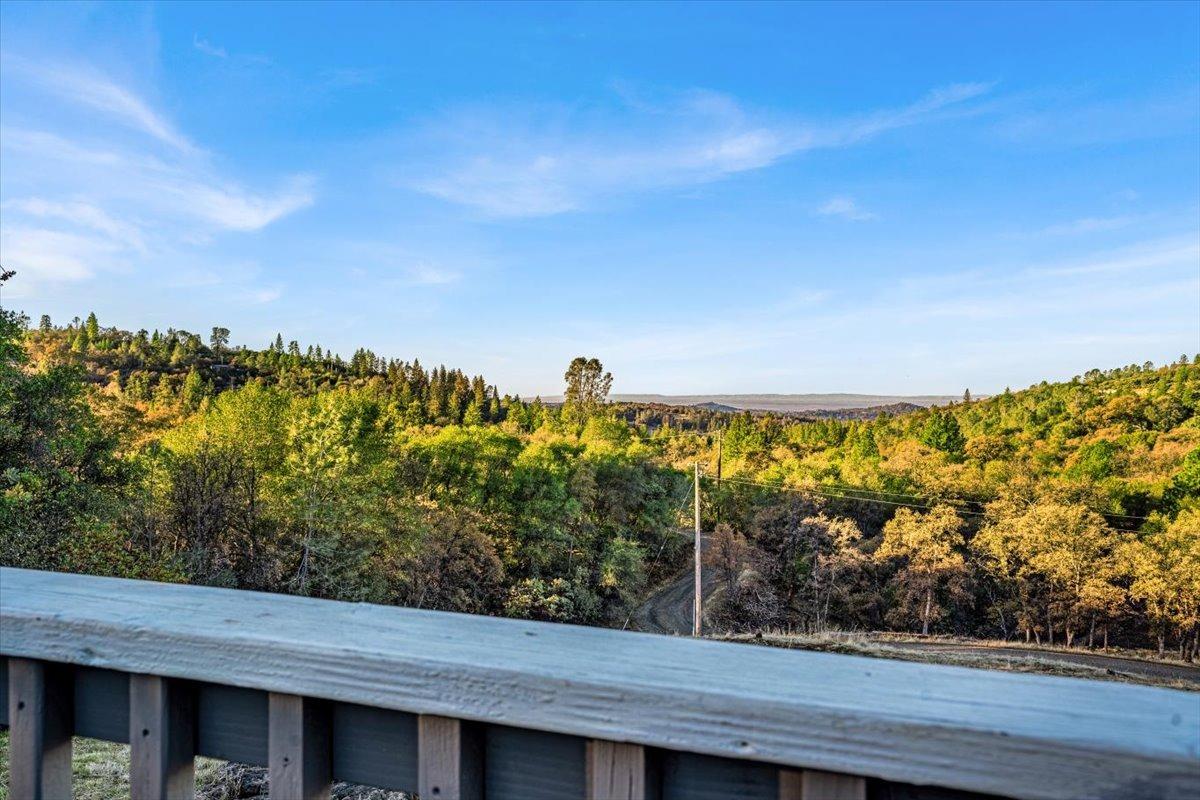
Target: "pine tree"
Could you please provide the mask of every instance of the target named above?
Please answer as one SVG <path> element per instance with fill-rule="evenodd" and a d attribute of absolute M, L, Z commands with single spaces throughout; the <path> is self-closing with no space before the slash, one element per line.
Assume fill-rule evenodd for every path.
<path fill-rule="evenodd" d="M 575 357 L 570 364 L 564 376 L 566 387 L 564 398 L 564 413 L 573 420 L 583 421 L 605 403 L 613 381 L 612 374 L 604 371 L 603 364 L 596 358 Z"/>
<path fill-rule="evenodd" d="M 480 404 L 472 400 L 463 415 L 462 424 L 468 427 L 478 427 L 484 424 L 483 410 Z"/>
<path fill-rule="evenodd" d="M 920 438 L 922 443 L 957 457 L 962 455 L 966 443 L 965 438 L 954 415 L 948 411 L 944 412 L 935 409 L 931 413 L 922 431 Z"/>
<path fill-rule="evenodd" d="M 208 387 L 197 371 L 193 368 L 189 372 L 185 380 L 181 394 L 181 401 L 186 411 L 193 412 L 199 409 L 204 399 L 208 394 Z"/>
<path fill-rule="evenodd" d="M 85 326 L 89 342 L 95 343 L 99 338 L 100 331 L 97 318 L 94 312 L 88 314 Z"/>
<path fill-rule="evenodd" d="M 228 328 L 213 326 L 210 336 L 210 345 L 213 351 L 218 354 L 222 353 L 227 346 L 229 341 L 230 332 Z"/>

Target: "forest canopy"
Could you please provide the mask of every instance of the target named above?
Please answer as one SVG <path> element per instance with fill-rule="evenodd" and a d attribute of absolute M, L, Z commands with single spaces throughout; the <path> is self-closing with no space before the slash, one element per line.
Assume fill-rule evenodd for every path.
<path fill-rule="evenodd" d="M 361 347 L 347 361 L 321 347 L 276 337 L 260 350 L 230 346 L 231 331 L 217 325 L 207 337 L 181 330 L 131 332 L 102 326 L 94 314 L 61 326 L 4 312 L 0 334 L 0 563 L 592 624 L 623 625 L 649 589 L 677 571 L 685 552 L 691 465 L 704 469 L 704 526 L 715 531 L 707 560 L 722 584 L 710 621 L 732 629 L 891 629 L 1096 645 L 1110 641 L 1196 652 L 1200 607 L 1200 358 L 1184 356 L 1170 366 L 1133 365 L 942 407 L 868 420 L 807 419 L 698 409 L 677 414 L 606 402 L 613 378 L 596 358 L 579 357 L 568 367 L 562 407 L 503 394 L 482 376 L 383 357 Z"/>

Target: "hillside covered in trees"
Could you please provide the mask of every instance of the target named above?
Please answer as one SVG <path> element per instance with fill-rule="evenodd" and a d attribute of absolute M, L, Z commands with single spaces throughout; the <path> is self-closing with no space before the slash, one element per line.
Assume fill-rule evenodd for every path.
<path fill-rule="evenodd" d="M 0 563 L 593 624 L 623 625 L 647 590 L 678 570 L 690 543 L 676 533 L 690 511 L 690 466 L 704 467 L 704 526 L 716 532 L 708 560 L 723 584 L 710 621 L 729 629 L 846 627 L 941 632 L 1077 644 L 1156 645 L 1195 655 L 1200 612 L 1200 362 L 1188 356 L 1169 366 L 1131 366 L 954 405 L 868 420 L 805 420 L 704 410 L 697 424 L 604 403 L 612 379 L 595 359 L 572 362 L 561 407 L 504 395 L 481 376 L 382 358 L 362 348 L 347 361 L 317 346 L 276 339 L 260 350 L 229 346 L 230 331 L 215 327 L 207 337 L 179 330 L 134 333 L 102 326 L 94 315 L 63 327 L 6 313 L 0 325 Z"/>

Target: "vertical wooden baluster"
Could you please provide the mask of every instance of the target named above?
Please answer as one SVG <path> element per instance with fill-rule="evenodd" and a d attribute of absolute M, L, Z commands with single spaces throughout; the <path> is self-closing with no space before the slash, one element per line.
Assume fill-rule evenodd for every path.
<path fill-rule="evenodd" d="M 270 693 L 269 704 L 268 778 L 271 796 L 292 800 L 329 800 L 331 786 L 331 743 L 329 706 L 325 701 L 279 693 Z"/>
<path fill-rule="evenodd" d="M 9 663 L 9 707 L 10 745 L 9 749 L 10 785 L 9 795 L 16 800 L 58 800 L 71 797 L 71 739 L 74 724 L 72 675 L 69 669 L 60 665 L 20 658 L 10 658 Z"/>
<path fill-rule="evenodd" d="M 802 800 L 802 772 L 798 770 L 784 769 L 780 769 L 778 777 L 778 800 Z"/>
<path fill-rule="evenodd" d="M 129 678 L 130 774 L 132 800 L 191 800 L 194 796 L 194 711 L 192 691 L 186 684 L 151 675 L 133 674 Z"/>
<path fill-rule="evenodd" d="M 586 775 L 588 800 L 653 800 L 659 796 L 656 773 L 644 747 L 640 745 L 602 740 L 590 740 L 587 745 L 587 766 Z"/>
<path fill-rule="evenodd" d="M 477 727 L 457 719 L 422 714 L 418 720 L 418 792 L 422 800 L 480 800 L 483 796 L 483 750 L 482 733 Z"/>
<path fill-rule="evenodd" d="M 782 769 L 779 775 L 779 800 L 866 800 L 866 779 L 861 777 L 813 770 L 792 770 Z"/>

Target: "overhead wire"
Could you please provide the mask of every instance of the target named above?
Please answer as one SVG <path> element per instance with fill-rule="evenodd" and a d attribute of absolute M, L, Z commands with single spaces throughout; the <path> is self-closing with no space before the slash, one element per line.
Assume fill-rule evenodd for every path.
<path fill-rule="evenodd" d="M 666 544 L 669 540 L 669 535 L 673 533 L 679 533 L 675 529 L 671 529 L 665 532 L 657 552 L 650 566 L 650 571 L 657 565 Z M 685 492 L 677 508 L 674 516 L 677 520 L 689 498 L 689 493 Z M 631 609 L 622 627 L 622 631 L 626 629 L 633 616 L 634 610 Z"/>
<path fill-rule="evenodd" d="M 973 505 L 980 509 L 986 506 L 986 501 L 964 498 L 910 494 L 877 490 L 837 483 L 821 483 L 814 489 L 795 487 L 788 487 L 736 478 L 724 478 L 724 480 L 737 482 L 769 488 L 780 488 L 793 491 L 803 491 L 834 499 L 854 499 L 890 505 L 926 509 L 932 508 L 932 504 L 943 503 L 957 505 Z M 1146 522 L 1151 517 L 1102 510 L 1088 506 L 1088 509 L 1108 519 L 1119 520 L 1121 524 L 1128 524 L 1133 521 Z M 984 516 L 986 512 L 957 507 L 961 513 L 978 516 Z M 893 498 L 895 497 L 923 501 L 923 503 L 908 503 L 875 498 Z M 1113 528 L 1119 532 L 1136 533 L 1138 531 L 1119 528 Z M 830 494 L 819 491 L 823 489 L 829 489 L 844 494 Z M 859 497 L 858 494 L 872 495 L 874 497 Z M 701 476 L 707 480 L 712 480 L 711 476 Z M 854 492 L 856 495 L 846 495 L 845 492 Z"/>
<path fill-rule="evenodd" d="M 725 477 L 721 481 L 751 485 L 763 488 L 818 496 L 830 499 L 851 500 L 924 510 L 931 510 L 939 502 L 951 503 L 958 502 L 969 502 L 980 503 L 980 501 L 970 501 L 959 498 L 944 498 L 914 495 L 895 495 L 926 500 L 925 504 L 892 501 L 874 497 L 861 497 L 843 493 L 848 490 L 839 490 L 834 486 L 836 493 L 824 492 L 820 491 L 821 486 L 816 488 L 796 487 L 750 480 L 741 478 Z M 986 516 L 986 512 L 959 508 L 955 509 L 959 513 L 975 516 Z M 1137 534 L 1137 530 L 1114 527 L 1113 530 L 1120 533 Z M 702 479 L 715 480 L 710 476 L 702 476 Z M 859 491 L 868 492 L 871 490 L 858 490 L 852 489 L 848 491 Z M 1105 513 L 1097 511 L 1100 515 Z"/>

